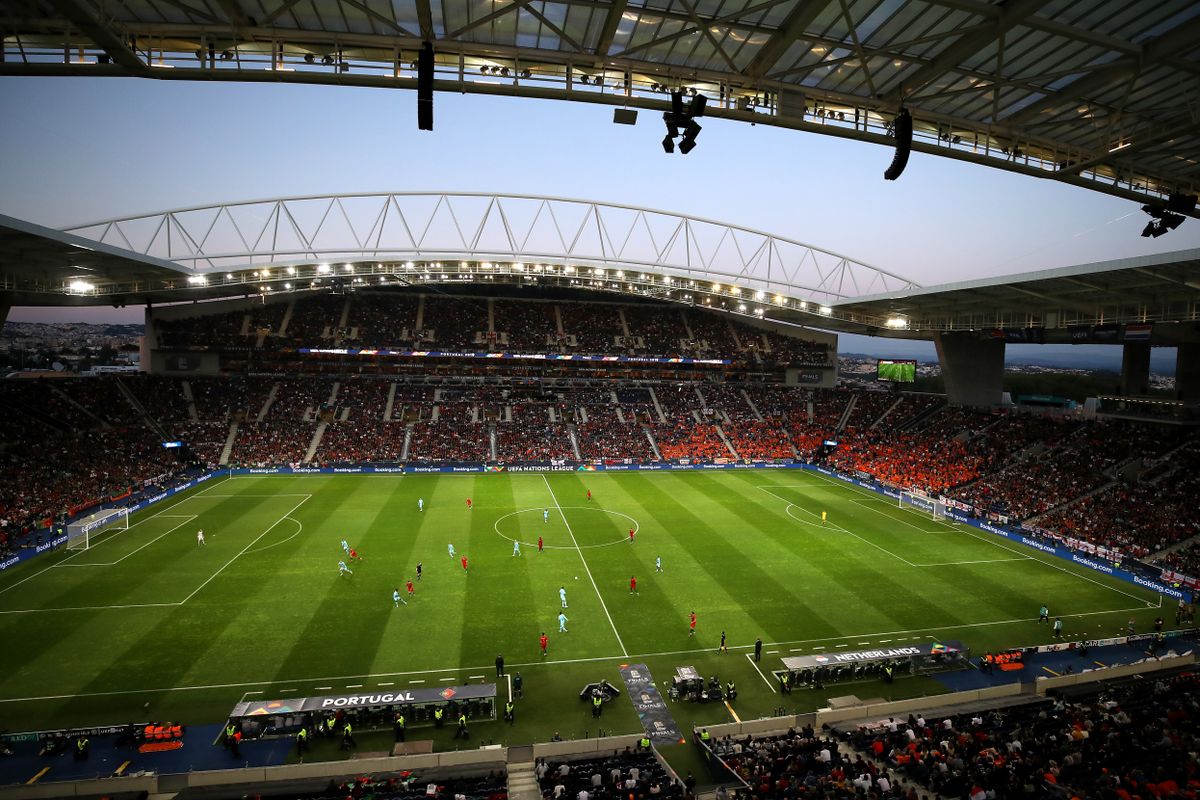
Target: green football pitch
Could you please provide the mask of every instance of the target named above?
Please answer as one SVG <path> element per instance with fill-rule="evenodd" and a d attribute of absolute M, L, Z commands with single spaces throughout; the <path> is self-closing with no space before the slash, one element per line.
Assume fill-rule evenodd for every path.
<path fill-rule="evenodd" d="M 1035 619 L 1044 602 L 1072 638 L 1115 635 L 1132 615 L 1142 629 L 1161 612 L 1158 595 L 962 525 L 896 506 L 893 501 L 812 472 L 751 470 L 734 472 L 221 477 L 133 516 L 127 530 L 102 532 L 86 549 L 38 557 L 0 577 L 0 719 L 10 731 L 151 719 L 218 723 L 238 701 L 494 681 L 497 653 L 525 679 L 516 724 L 482 723 L 473 740 L 517 743 L 597 733 L 597 723 L 577 694 L 588 681 L 606 679 L 621 688 L 620 664 L 646 664 L 662 687 L 680 665 L 736 682 L 741 694 L 733 706 L 668 703 L 681 728 L 821 707 L 831 695 L 900 698 L 945 690 L 926 676 L 777 695 L 770 673 L 787 656 L 958 638 L 975 651 L 1048 642 L 1051 631 Z M 599 726 L 611 734 L 641 731 L 634 708 L 625 696 L 607 705 Z M 425 570 L 406 606 L 394 607 L 391 593 L 415 575 L 417 561 Z M 338 575 L 343 538 L 361 553 L 351 575 Z M 568 632 L 558 633 L 559 587 L 566 587 Z M 749 658 L 756 636 L 766 643 L 761 664 Z M 448 545 L 468 557 L 469 571 L 448 554 Z M 722 631 L 728 635 L 729 653 L 716 652 Z M 549 634 L 548 654 L 539 654 L 538 636 Z M 688 614 L 698 614 L 695 637 L 689 635 Z M 439 731 L 437 746 L 453 746 Z"/>

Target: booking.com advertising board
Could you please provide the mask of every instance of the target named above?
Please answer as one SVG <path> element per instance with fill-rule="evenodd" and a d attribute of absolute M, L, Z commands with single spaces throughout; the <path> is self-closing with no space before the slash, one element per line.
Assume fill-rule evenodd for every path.
<path fill-rule="evenodd" d="M 754 462 L 704 463 L 604 464 L 588 465 L 554 461 L 547 463 L 518 465 L 457 464 L 434 466 L 400 465 L 367 465 L 336 467 L 260 467 L 238 468 L 210 473 L 144 498 L 128 507 L 128 513 L 133 513 L 216 477 L 231 476 L 370 474 L 458 474 L 548 472 L 692 471 L 699 470 L 794 469 L 811 470 L 890 498 L 900 498 L 897 490 L 811 464 L 790 462 L 776 463 Z M 1192 601 L 1192 593 L 1184 588 L 1172 586 L 1147 578 L 1091 555 L 1081 553 L 1034 538 L 1019 530 L 1005 528 L 987 521 L 973 518 L 958 509 L 947 506 L 944 513 L 949 518 L 1022 545 L 1142 587 L 1177 600 Z M 26 549 L 0 563 L 0 572 L 65 543 L 67 537 L 62 534 L 35 548 Z M 917 496 L 906 495 L 906 502 L 925 511 L 933 511 L 933 503 Z"/>

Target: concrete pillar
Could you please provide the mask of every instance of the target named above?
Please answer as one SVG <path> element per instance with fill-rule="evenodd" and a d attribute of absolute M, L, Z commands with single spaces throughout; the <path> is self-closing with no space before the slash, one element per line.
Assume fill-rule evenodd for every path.
<path fill-rule="evenodd" d="M 1151 351 L 1149 342 L 1128 342 L 1123 345 L 1120 393 L 1124 396 L 1146 396 L 1149 392 L 1150 355 Z"/>
<path fill-rule="evenodd" d="M 949 402 L 953 404 L 975 407 L 991 407 L 1001 402 L 1003 381 L 1005 342 L 1001 339 L 981 339 L 975 334 L 942 333 L 937 335 L 935 343 Z"/>
<path fill-rule="evenodd" d="M 1181 400 L 1200 400 L 1200 342 L 1179 343 L 1177 350 L 1176 373 L 1176 397 Z"/>
<path fill-rule="evenodd" d="M 10 297 L 7 295 L 0 295 L 0 328 L 2 328 L 6 321 L 8 313 L 11 311 L 12 305 Z"/>

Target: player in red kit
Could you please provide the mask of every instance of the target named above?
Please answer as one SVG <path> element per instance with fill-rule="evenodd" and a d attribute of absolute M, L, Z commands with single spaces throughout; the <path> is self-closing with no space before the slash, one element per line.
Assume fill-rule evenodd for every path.
<path fill-rule="evenodd" d="M 464 554 L 461 558 L 461 564 L 465 573 L 468 569 L 468 559 Z"/>
<path fill-rule="evenodd" d="M 539 553 L 543 552 L 543 537 L 539 535 L 537 543 L 537 548 Z"/>
<path fill-rule="evenodd" d="M 465 502 L 467 510 L 468 509 L 469 510 L 473 508 L 472 500 L 468 497 Z"/>
<path fill-rule="evenodd" d="M 631 575 L 630 584 L 630 594 L 633 595 L 638 594 L 636 577 Z"/>
<path fill-rule="evenodd" d="M 413 582 L 410 578 L 406 584 L 407 593 L 410 597 L 415 595 L 415 591 Z"/>
<path fill-rule="evenodd" d="M 630 544 L 634 543 L 635 532 L 635 528 L 631 527 L 628 532 Z"/>
<path fill-rule="evenodd" d="M 542 657 L 547 656 L 548 639 L 547 635 L 543 632 L 539 638 L 539 643 Z"/>
<path fill-rule="evenodd" d="M 694 637 L 695 633 L 697 619 L 696 614 L 693 610 L 690 614 L 689 635 Z"/>
<path fill-rule="evenodd" d="M 586 495 L 588 501 L 592 501 L 592 494 L 589 488 Z"/>

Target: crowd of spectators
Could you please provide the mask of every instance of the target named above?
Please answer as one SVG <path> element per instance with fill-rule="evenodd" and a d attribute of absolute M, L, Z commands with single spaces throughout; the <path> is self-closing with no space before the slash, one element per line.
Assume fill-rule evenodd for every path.
<path fill-rule="evenodd" d="M 277 419 L 273 421 L 240 423 L 230 456 L 229 463 L 247 466 L 295 465 L 302 463 L 312 440 L 315 430 L 315 423 L 306 423 L 298 419 Z"/>
<path fill-rule="evenodd" d="M 346 343 L 355 346 L 374 348 L 400 347 L 413 344 L 419 339 L 416 328 L 418 297 L 411 294 L 385 293 L 358 293 L 354 297 L 347 323 L 348 329 Z"/>
<path fill-rule="evenodd" d="M 662 458 L 670 460 L 679 459 L 710 460 L 720 458 L 732 458 L 732 454 L 720 437 L 717 427 L 711 424 L 690 422 L 684 419 L 649 426 Z"/>
<path fill-rule="evenodd" d="M 281 339 L 293 347 L 314 347 L 329 346 L 333 341 L 344 338 L 345 331 L 339 328 L 342 315 L 350 298 L 343 295 L 331 294 L 319 294 L 298 298 L 295 302 L 287 327 Z"/>
<path fill-rule="evenodd" d="M 477 333 L 487 334 L 488 326 L 488 311 L 487 300 L 483 298 L 462 298 L 427 294 L 425 298 L 422 328 L 434 331 L 433 344 L 437 350 L 456 351 L 469 351 L 477 348 L 475 342 Z"/>
<path fill-rule="evenodd" d="M 527 404 L 513 407 L 512 421 L 499 423 L 495 426 L 497 459 L 504 462 L 519 461 L 543 461 L 575 458 L 570 439 L 570 435 L 564 423 L 549 422 L 548 408 L 543 404 Z"/>
<path fill-rule="evenodd" d="M 1200 534 L 1200 517 L 1195 513 L 1200 487 L 1200 447 L 1193 446 L 1174 455 L 1168 463 L 1174 464 L 1174 470 L 1164 475 L 1130 485 L 1123 481 L 1109 489 L 1047 515 L 1040 521 L 1041 527 L 1072 537 L 1107 547 L 1113 547 L 1137 557 L 1143 557 Z M 1200 566 L 1187 557 L 1174 554 L 1159 561 L 1164 567 L 1186 573 Z"/>
<path fill-rule="evenodd" d="M 383 420 L 392 383 L 390 381 L 374 379 L 344 379 L 340 383 L 335 402 L 334 419 L 339 421 L 344 413 L 349 421 L 379 421 Z"/>
<path fill-rule="evenodd" d="M 248 349 L 256 346 L 261 334 L 278 334 L 289 305 L 287 300 L 253 305 L 221 313 L 174 319 L 155 319 L 155 328 L 159 347 L 174 348 L 217 348 Z M 263 347 L 270 347 L 272 342 L 265 339 Z"/>
<path fill-rule="evenodd" d="M 619 306 L 609 304 L 573 303 L 559 305 L 565 333 L 574 336 L 576 343 L 574 351 L 583 354 L 608 354 L 617 351 L 614 342 L 615 337 L 624 335 L 620 322 Z"/>
<path fill-rule="evenodd" d="M 1080 699 L 1043 701 L 1035 704 L 928 719 L 917 716 L 860 727 L 847 737 L 860 750 L 869 750 L 890 767 L 943 796 L 1000 800 L 1017 797 L 1086 798 L 1160 798 L 1192 796 L 1200 784 L 1196 771 L 1196 724 L 1200 716 L 1200 676 L 1190 672 L 1107 687 L 1096 684 L 1098 694 Z"/>
<path fill-rule="evenodd" d="M 627 348 L 642 354 L 663 357 L 672 357 L 681 355 L 692 338 L 684 323 L 681 310 L 673 308 L 669 309 L 651 308 L 639 306 L 625 306 L 623 310 L 629 333 L 625 340 Z"/>
<path fill-rule="evenodd" d="M 692 333 L 692 343 L 697 355 L 708 357 L 718 357 L 723 356 L 736 357 L 740 350 L 731 334 L 730 320 L 727 316 L 708 313 L 698 310 L 691 310 L 685 313 L 685 320 Z"/>
<path fill-rule="evenodd" d="M 860 756 L 856 759 L 843 752 L 840 744 L 834 737 L 818 735 L 809 725 L 798 730 L 790 729 L 785 734 L 761 737 L 748 736 L 740 738 L 730 737 L 709 740 L 709 747 L 747 788 L 737 790 L 736 797 L 758 800 L 791 800 L 795 798 L 858 797 L 901 798 L 880 771 Z"/>
<path fill-rule="evenodd" d="M 588 420 L 577 424 L 577 436 L 581 457 L 587 460 L 618 461 L 628 459 L 640 462 L 652 462 L 655 457 L 644 428 L 626 416 L 624 423 L 617 419 L 615 408 L 590 405 L 587 410 Z"/>
<path fill-rule="evenodd" d="M 331 412 L 335 404 L 331 400 L 335 380 L 331 378 L 280 381 L 276 384 L 275 395 L 268 409 L 266 421 L 318 421 L 324 412 Z"/>
<path fill-rule="evenodd" d="M 507 777 L 503 771 L 491 772 L 487 775 L 473 778 L 437 779 L 406 770 L 394 775 L 361 776 L 356 779 L 339 783 L 331 779 L 323 791 L 288 794 L 292 800 L 507 800 Z"/>
<path fill-rule="evenodd" d="M 775 459 L 792 458 L 795 454 L 788 438 L 781 428 L 777 420 L 766 420 L 745 419 L 728 423 L 723 423 L 721 427 L 740 458 L 747 459 Z"/>
<path fill-rule="evenodd" d="M 627 748 L 624 753 L 580 761 L 563 761 L 538 759 L 535 764 L 535 773 L 543 800 L 647 800 L 652 797 L 667 800 L 684 797 L 686 787 L 663 767 L 651 751 L 633 751 Z"/>
<path fill-rule="evenodd" d="M 199 420 L 232 422 L 246 419 L 254 421 L 262 409 L 276 381 L 272 378 L 240 376 L 231 376 L 221 378 L 209 377 L 188 379 Z"/>
<path fill-rule="evenodd" d="M 507 346 L 501 348 L 508 352 L 545 353 L 557 349 L 558 327 L 554 304 L 542 302 L 522 302 L 497 299 L 493 305 L 493 325 L 495 332 L 507 334 Z"/>
<path fill-rule="evenodd" d="M 1024 520 L 1080 498 L 1114 479 L 1112 468 L 1131 458 L 1150 457 L 1170 447 L 1175 438 L 1160 431 L 1152 433 L 1145 424 L 1117 421 L 1100 421 L 1077 429 L 1057 447 L 1033 456 L 954 491 L 951 496 L 975 506 L 1020 520 Z M 1007 427 L 1038 420 L 1011 416 L 1005 422 Z"/>
<path fill-rule="evenodd" d="M 413 424 L 407 460 L 418 462 L 453 461 L 485 461 L 490 459 L 490 449 L 487 426 L 472 421 L 472 406 L 468 403 L 455 402 L 451 403 L 439 403 L 437 419 Z"/>
<path fill-rule="evenodd" d="M 706 418 L 717 416 L 724 420 L 739 422 L 756 420 L 756 418 L 739 385 L 706 383 L 699 387 L 701 398 L 701 414 Z"/>
<path fill-rule="evenodd" d="M 829 346 L 825 343 L 785 335 L 744 326 L 738 337 L 748 350 L 756 353 L 765 366 L 824 365 L 829 364 Z"/>
<path fill-rule="evenodd" d="M 314 459 L 315 464 L 366 462 L 393 462 L 401 460 L 407 429 L 405 424 L 397 422 L 382 422 L 352 415 L 350 419 L 327 424 Z"/>
<path fill-rule="evenodd" d="M 127 387 L 133 396 L 149 416 L 160 423 L 177 422 L 189 419 L 188 403 L 183 393 L 181 381 L 175 378 L 137 373 L 113 378 Z M 136 418 L 130 421 L 136 422 Z"/>

